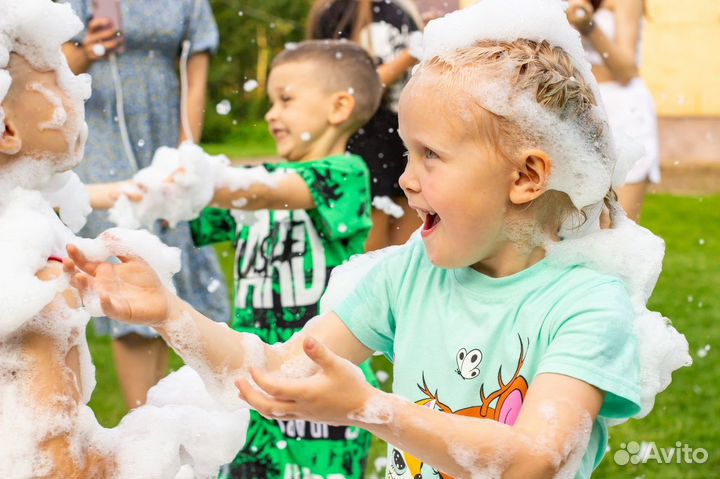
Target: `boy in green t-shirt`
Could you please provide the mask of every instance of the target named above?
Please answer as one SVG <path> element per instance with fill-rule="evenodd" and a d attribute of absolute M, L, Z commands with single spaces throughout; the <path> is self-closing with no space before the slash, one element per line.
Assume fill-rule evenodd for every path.
<path fill-rule="evenodd" d="M 273 106 L 265 116 L 279 153 L 288 163 L 263 165 L 271 172 L 282 170 L 292 174 L 282 177 L 274 187 L 257 184 L 246 190 L 217 190 L 213 202 L 229 208 L 240 206 L 242 210 L 208 209 L 192 225 L 196 244 L 233 240 L 236 245 L 234 312 L 230 325 L 234 330 L 254 333 L 267 343 L 285 342 L 318 312 L 318 303 L 327 285 L 331 270 L 355 254 L 362 253 L 371 226 L 369 172 L 361 157 L 345 153 L 348 138 L 372 116 L 380 101 L 382 88 L 372 61 L 365 51 L 349 42 L 321 41 L 302 43 L 281 53 L 273 63 L 267 90 Z M 268 420 L 253 412 L 246 444 L 231 466 L 229 478 L 362 478 L 371 436 L 366 431 L 351 427 L 338 427 L 298 420 Z M 373 373 L 366 367 L 368 379 Z"/>

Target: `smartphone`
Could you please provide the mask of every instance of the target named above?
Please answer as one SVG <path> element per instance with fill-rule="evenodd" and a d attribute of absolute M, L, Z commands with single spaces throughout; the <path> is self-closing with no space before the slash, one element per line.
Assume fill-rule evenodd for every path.
<path fill-rule="evenodd" d="M 113 28 L 121 35 L 124 35 L 120 4 L 120 0 L 92 0 L 93 12 L 93 18 L 106 18 L 110 20 Z M 124 43 L 121 43 L 116 50 L 119 53 L 124 53 L 125 49 Z"/>

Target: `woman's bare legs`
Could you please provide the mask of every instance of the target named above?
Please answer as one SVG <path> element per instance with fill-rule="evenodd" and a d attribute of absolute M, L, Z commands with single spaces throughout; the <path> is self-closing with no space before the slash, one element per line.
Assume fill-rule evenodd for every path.
<path fill-rule="evenodd" d="M 129 409 L 135 408 L 145 403 L 148 390 L 166 375 L 168 367 L 168 347 L 161 338 L 148 338 L 132 333 L 113 340 L 112 345 L 117 373 L 125 401 Z"/>
<path fill-rule="evenodd" d="M 629 218 L 636 222 L 639 222 L 642 208 L 648 184 L 647 180 L 639 183 L 626 184 L 617 191 L 618 199 L 621 205 Z"/>

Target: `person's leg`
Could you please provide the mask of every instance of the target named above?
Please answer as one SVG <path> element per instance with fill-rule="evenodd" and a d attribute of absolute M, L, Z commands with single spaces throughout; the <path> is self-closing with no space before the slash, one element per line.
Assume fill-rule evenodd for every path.
<path fill-rule="evenodd" d="M 380 210 L 372 208 L 371 216 L 373 225 L 365 246 L 365 251 L 368 252 L 384 248 L 389 244 L 389 233 L 391 217 Z"/>
<path fill-rule="evenodd" d="M 133 409 L 145 403 L 148 390 L 158 382 L 166 374 L 168 366 L 168 349 L 164 341 L 160 338 L 148 338 L 132 333 L 112 340 L 112 346 L 116 369 L 123 394 L 128 408 Z"/>
<path fill-rule="evenodd" d="M 629 218 L 636 222 L 639 222 L 642 207 L 648 183 L 646 181 L 642 181 L 644 182 L 627 184 L 620 188 L 617 192 L 619 202 L 627 214 L 628 218 Z"/>
<path fill-rule="evenodd" d="M 405 243 L 409 239 L 413 232 L 421 226 L 421 221 L 415 211 L 410 207 L 407 199 L 404 195 L 400 197 L 393 197 L 392 200 L 402 208 L 404 212 L 403 216 L 399 218 L 394 218 L 390 219 L 389 238 L 388 245 L 400 245 Z"/>

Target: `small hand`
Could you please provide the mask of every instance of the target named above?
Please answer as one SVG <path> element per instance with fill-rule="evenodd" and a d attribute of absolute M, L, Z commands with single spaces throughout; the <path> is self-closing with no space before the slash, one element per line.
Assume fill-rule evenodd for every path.
<path fill-rule="evenodd" d="M 250 370 L 253 379 L 258 387 L 252 386 L 247 379 L 239 379 L 235 383 L 240 392 L 240 397 L 265 417 L 281 419 L 297 418 L 332 424 L 350 425 L 354 422 L 349 416 L 362 410 L 369 399 L 379 392 L 366 381 L 361 372 L 355 365 L 333 353 L 329 348 L 312 338 L 306 338 L 303 343 L 304 350 L 308 357 L 320 367 L 319 371 L 308 377 L 295 379 L 268 373 L 254 369 Z"/>
<path fill-rule="evenodd" d="M 593 18 L 594 10 L 592 5 L 586 0 L 571 0 L 566 13 L 568 20 L 572 26 L 578 30 L 582 35 L 589 33 L 593 25 Z"/>
<path fill-rule="evenodd" d="M 145 262 L 139 258 L 120 256 L 121 264 L 89 261 L 77 247 L 68 244 L 67 249 L 69 256 L 64 262 L 64 271 L 71 276 L 71 284 L 78 289 L 83 297 L 90 292 L 96 293 L 99 297 L 104 314 L 114 319 L 134 324 L 149 325 L 158 325 L 168 317 L 174 298 L 165 288 L 153 269 Z"/>
<path fill-rule="evenodd" d="M 119 31 L 115 30 L 111 21 L 106 18 L 93 18 L 88 25 L 88 32 L 82 44 L 82 47 L 86 55 L 90 60 L 95 61 L 101 60 L 108 54 L 116 50 L 123 42 L 123 38 Z"/>

